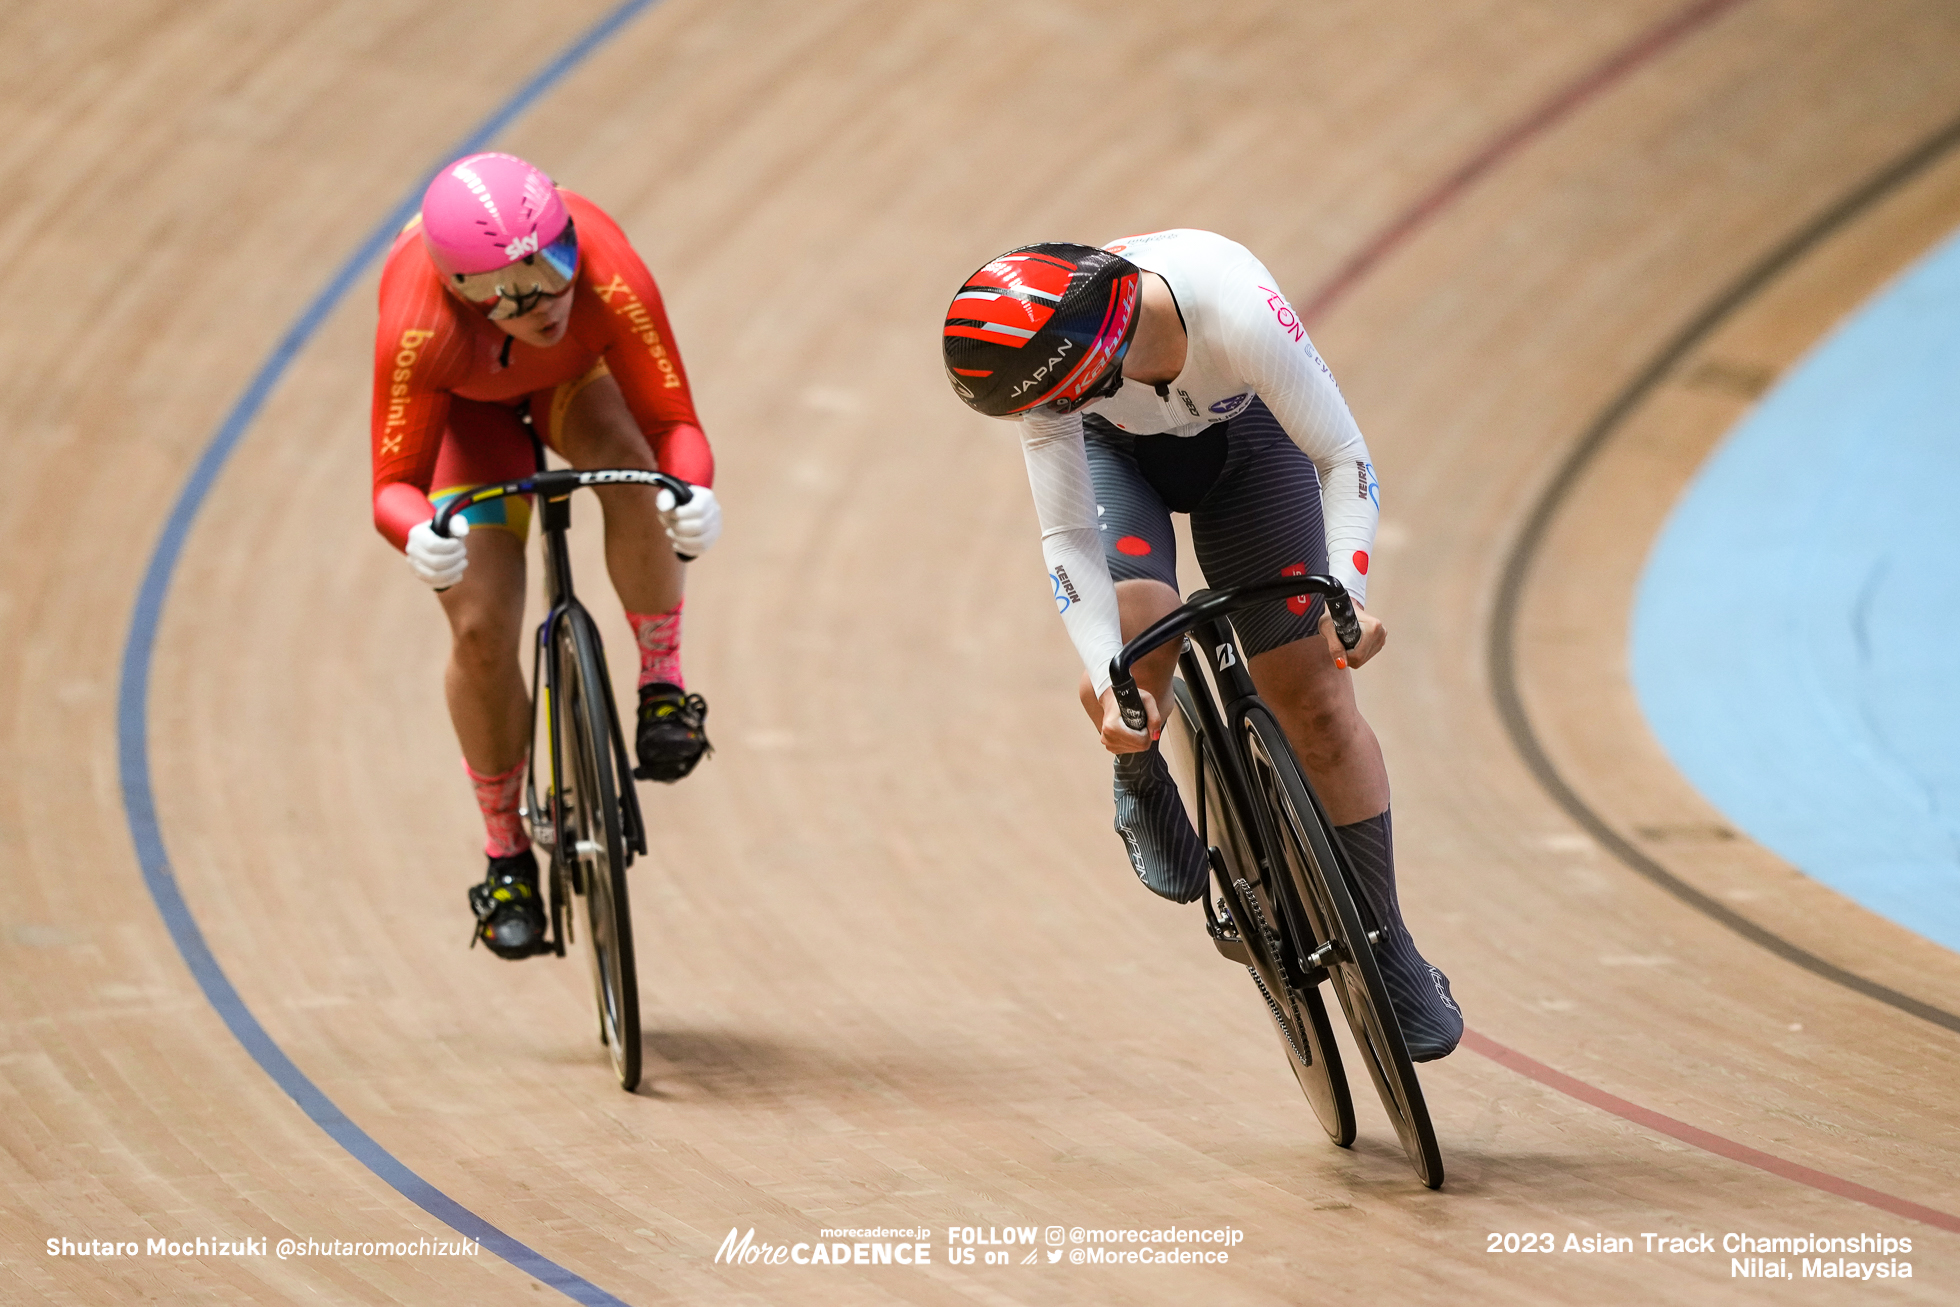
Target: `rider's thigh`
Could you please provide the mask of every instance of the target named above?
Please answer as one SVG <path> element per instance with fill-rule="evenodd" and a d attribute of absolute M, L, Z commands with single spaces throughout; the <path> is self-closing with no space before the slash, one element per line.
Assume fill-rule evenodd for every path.
<path fill-rule="evenodd" d="M 1293 442 L 1263 403 L 1256 399 L 1230 423 L 1230 446 L 1225 466 L 1208 494 L 1190 513 L 1193 545 L 1208 585 L 1230 588 L 1291 575 L 1323 573 L 1327 566 L 1327 547 L 1321 515 L 1321 490 L 1315 465 Z M 1322 606 L 1318 597 L 1298 597 L 1261 604 L 1234 617 L 1243 653 L 1253 656 L 1311 637 L 1318 628 Z"/>
<path fill-rule="evenodd" d="M 548 443 L 577 468 L 622 467 L 655 470 L 657 466 L 652 450 L 625 400 L 618 383 L 602 361 L 581 378 L 534 398 L 532 405 L 533 420 Z"/>
<path fill-rule="evenodd" d="M 439 509 L 462 492 L 480 485 L 524 479 L 534 473 L 536 462 L 531 438 L 516 412 L 504 405 L 452 397 L 429 492 L 432 504 Z M 487 501 L 462 510 L 473 532 L 493 531 L 509 534 L 521 543 L 528 534 L 531 506 L 531 496 L 511 496 Z"/>
<path fill-rule="evenodd" d="M 437 594 L 451 628 L 454 651 L 459 661 L 476 666 L 486 666 L 517 658 L 524 618 L 526 566 L 525 542 L 510 531 L 493 529 L 474 530 L 464 539 L 470 563 L 458 583 Z"/>
<path fill-rule="evenodd" d="M 1147 626 L 1165 616 L 1178 607 L 1181 601 L 1177 591 L 1160 581 L 1145 579 L 1120 580 L 1115 583 L 1123 637 L 1127 641 L 1142 632 Z"/>
<path fill-rule="evenodd" d="M 1134 441 L 1121 433 L 1097 435 L 1115 430 L 1091 425 L 1085 443 L 1106 563 L 1120 593 L 1128 582 L 1156 582 L 1173 595 L 1177 590 L 1177 547 L 1170 512 L 1161 496 L 1143 475 L 1133 452 Z"/>
<path fill-rule="evenodd" d="M 518 412 L 509 405 L 452 397 L 432 479 L 432 498 L 449 491 L 529 476 L 536 468 L 531 440 Z"/>
<path fill-rule="evenodd" d="M 1360 719 L 1351 673 L 1337 667 L 1323 637 L 1315 634 L 1248 657 L 1247 666 L 1262 700 L 1277 714 L 1287 735 L 1304 756 L 1346 740 Z"/>
<path fill-rule="evenodd" d="M 656 471 L 659 465 L 617 383 L 601 361 L 581 379 L 532 398 L 534 424 L 542 407 L 549 410 L 544 434 L 575 468 L 627 468 Z M 629 614 L 669 612 L 681 600 L 684 570 L 658 523 L 659 491 L 653 486 L 626 484 L 594 488 L 606 522 L 606 563 L 617 594 Z"/>

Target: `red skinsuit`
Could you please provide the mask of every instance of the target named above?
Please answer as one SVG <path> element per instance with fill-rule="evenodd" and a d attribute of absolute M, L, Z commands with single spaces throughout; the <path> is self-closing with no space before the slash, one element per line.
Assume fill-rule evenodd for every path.
<path fill-rule="evenodd" d="M 512 337 L 446 291 L 413 222 L 397 239 L 381 276 L 372 409 L 373 507 L 376 528 L 400 550 L 413 526 L 434 516 L 429 497 L 441 453 L 447 464 L 494 462 L 508 466 L 511 454 L 457 447 L 495 438 L 516 446 L 518 461 L 514 472 L 481 477 L 485 481 L 529 474 L 534 464 L 520 429 L 489 405 L 513 411 L 534 398 L 533 418 L 541 435 L 553 439 L 545 420 L 553 389 L 583 377 L 603 358 L 662 470 L 697 484 L 712 485 L 713 457 L 698 420 L 656 283 L 617 225 L 591 201 L 560 190 L 577 230 L 581 257 L 567 333 L 557 344 L 540 350 Z M 508 341 L 508 365 L 499 364 Z"/>

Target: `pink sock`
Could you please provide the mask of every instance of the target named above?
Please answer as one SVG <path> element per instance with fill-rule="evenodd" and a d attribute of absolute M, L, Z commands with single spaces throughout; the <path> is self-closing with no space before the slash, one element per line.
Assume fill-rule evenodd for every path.
<path fill-rule="evenodd" d="M 479 773 L 465 760 L 465 769 L 472 781 L 487 833 L 485 852 L 492 857 L 505 857 L 525 851 L 531 846 L 519 813 L 519 798 L 523 784 L 524 762 L 520 763 L 504 773 L 492 776 Z"/>
<path fill-rule="evenodd" d="M 642 687 L 654 682 L 665 682 L 684 688 L 680 659 L 681 621 L 684 599 L 667 612 L 659 614 L 641 614 L 628 611 L 625 615 L 634 632 L 640 650 L 641 664 L 638 685 Z"/>

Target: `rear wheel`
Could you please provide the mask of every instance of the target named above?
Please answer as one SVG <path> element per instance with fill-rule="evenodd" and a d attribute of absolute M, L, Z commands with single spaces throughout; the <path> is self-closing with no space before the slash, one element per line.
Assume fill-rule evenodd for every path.
<path fill-rule="evenodd" d="M 1276 1027 L 1291 1070 L 1326 1134 L 1336 1146 L 1347 1147 L 1355 1140 L 1356 1128 L 1351 1096 L 1319 988 L 1288 972 L 1285 926 L 1247 834 L 1247 825 L 1230 799 L 1216 745 L 1200 723 L 1212 715 L 1201 710 L 1191 689 L 1182 678 L 1173 681 L 1174 714 L 1163 735 L 1166 756 L 1193 820 L 1212 849 L 1212 865 L 1222 911 L 1211 918 L 1214 940 L 1222 954 L 1246 967 Z"/>
<path fill-rule="evenodd" d="M 619 1082 L 630 1093 L 641 1078 L 641 1034 L 623 838 L 602 658 L 597 633 L 583 609 L 573 606 L 560 617 L 556 632 L 560 703 L 555 704 L 565 826 L 556 832 L 557 855 L 569 869 L 574 896 L 585 901 L 588 950 L 598 1007 L 601 1041 L 608 1047 Z"/>
<path fill-rule="evenodd" d="M 1430 1188 L 1438 1188 L 1444 1179 L 1440 1151 L 1419 1084 L 1364 927 L 1335 852 L 1331 827 L 1303 778 L 1291 747 L 1275 720 L 1261 704 L 1248 710 L 1243 730 L 1254 787 L 1265 800 L 1278 828 L 1272 833 L 1277 852 L 1324 954 L 1319 960 L 1326 968 L 1368 1070 L 1415 1173 Z"/>

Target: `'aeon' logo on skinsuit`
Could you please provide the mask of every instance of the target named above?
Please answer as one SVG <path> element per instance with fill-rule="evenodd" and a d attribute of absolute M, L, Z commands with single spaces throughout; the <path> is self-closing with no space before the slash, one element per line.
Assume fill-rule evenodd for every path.
<path fill-rule="evenodd" d="M 1305 335 L 1304 326 L 1291 306 L 1280 291 L 1261 285 L 1258 289 L 1267 292 L 1267 303 L 1280 327 L 1284 330 L 1297 342 L 1301 341 Z"/>
<path fill-rule="evenodd" d="M 607 285 L 598 288 L 596 292 L 613 313 L 627 319 L 628 330 L 642 340 L 647 347 L 663 377 L 663 388 L 679 388 L 682 380 L 657 329 L 653 326 L 651 317 L 623 276 L 616 274 Z M 623 306 L 614 304 L 615 298 L 622 295 L 626 297 Z"/>
<path fill-rule="evenodd" d="M 435 334 L 434 330 L 412 328 L 405 330 L 400 340 L 389 391 L 389 402 L 379 452 L 384 458 L 398 453 L 406 431 L 406 414 L 410 380 L 420 350 Z"/>

